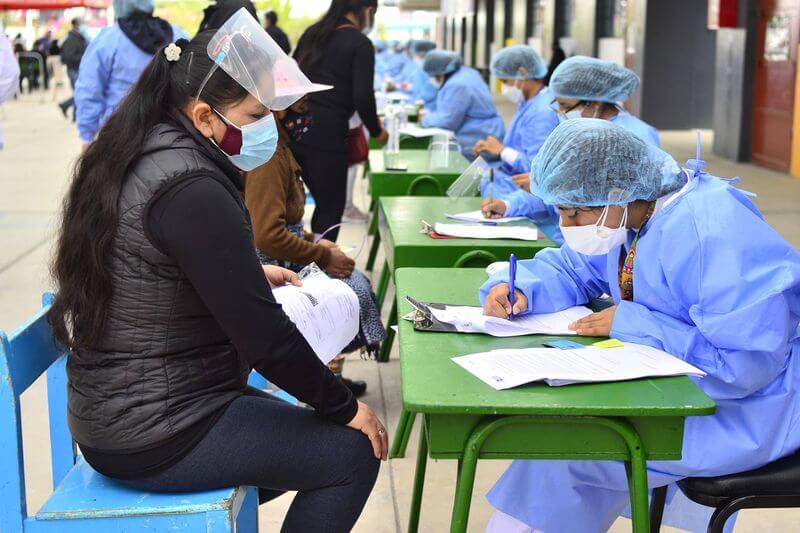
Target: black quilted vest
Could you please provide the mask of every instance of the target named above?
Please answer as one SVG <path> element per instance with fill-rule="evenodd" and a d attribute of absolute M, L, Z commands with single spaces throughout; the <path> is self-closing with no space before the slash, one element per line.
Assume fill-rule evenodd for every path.
<path fill-rule="evenodd" d="M 105 333 L 99 346 L 70 354 L 68 361 L 69 395 L 69 425 L 75 440 L 80 444 L 102 451 L 141 451 L 158 444 L 215 412 L 240 395 L 245 387 L 249 369 L 185 276 L 173 260 L 156 249 L 148 237 L 144 222 L 153 199 L 165 185 L 200 174 L 217 178 L 245 210 L 241 195 L 207 146 L 202 148 L 202 140 L 187 133 L 188 128 L 162 124 L 156 127 L 148 137 L 141 157 L 126 179 L 119 201 L 120 221 L 108 265 L 113 276 L 114 294 L 107 311 Z"/>

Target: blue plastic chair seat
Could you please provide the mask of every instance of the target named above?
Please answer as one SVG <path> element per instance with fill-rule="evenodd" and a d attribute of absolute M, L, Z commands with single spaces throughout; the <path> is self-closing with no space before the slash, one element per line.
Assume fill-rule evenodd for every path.
<path fill-rule="evenodd" d="M 200 513 L 219 511 L 232 511 L 237 503 L 237 499 L 244 499 L 246 488 L 229 488 L 211 491 L 187 493 L 150 493 L 128 488 L 96 472 L 82 457 L 59 485 L 34 518 L 38 521 L 43 520 L 118 518 L 137 516 Z"/>

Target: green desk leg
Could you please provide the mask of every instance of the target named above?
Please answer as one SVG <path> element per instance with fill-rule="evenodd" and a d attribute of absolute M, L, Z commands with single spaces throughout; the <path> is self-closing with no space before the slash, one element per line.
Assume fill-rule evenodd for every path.
<path fill-rule="evenodd" d="M 420 439 L 413 488 L 408 529 L 408 533 L 416 533 L 418 530 L 426 470 L 428 455 L 428 449 L 426 433 L 423 425 L 420 431 Z"/>
<path fill-rule="evenodd" d="M 372 215 L 372 218 L 368 232 L 369 235 L 374 235 L 366 266 L 366 271 L 372 271 L 380 246 L 381 239 L 378 230 L 378 212 L 377 206 Z"/>
<path fill-rule="evenodd" d="M 387 260 L 384 265 L 378 285 L 376 291 L 376 296 L 378 304 L 378 308 L 382 309 L 385 299 L 391 277 L 391 271 Z"/>
<path fill-rule="evenodd" d="M 401 412 L 389 456 L 391 459 L 404 458 L 409 440 L 415 421 L 416 413 L 410 412 L 404 408 Z"/>
<path fill-rule="evenodd" d="M 393 299 L 391 310 L 387 322 L 387 326 L 386 337 L 382 343 L 380 348 L 380 352 L 378 356 L 378 362 L 388 362 L 390 356 L 391 350 L 395 335 L 395 331 L 390 327 L 397 324 L 397 306 L 396 299 Z"/>
<path fill-rule="evenodd" d="M 456 492 L 451 524 L 451 533 L 466 533 L 477 464 L 481 449 L 486 439 L 499 429 L 512 425 L 552 421 L 554 417 L 512 416 L 501 418 L 491 418 L 477 426 L 466 443 L 457 477 Z M 571 423 L 601 425 L 617 433 L 624 441 L 628 449 L 630 460 L 629 490 L 631 503 L 633 528 L 633 533 L 649 533 L 649 517 L 645 451 L 640 437 L 633 426 L 624 419 L 595 417 L 559 417 Z"/>

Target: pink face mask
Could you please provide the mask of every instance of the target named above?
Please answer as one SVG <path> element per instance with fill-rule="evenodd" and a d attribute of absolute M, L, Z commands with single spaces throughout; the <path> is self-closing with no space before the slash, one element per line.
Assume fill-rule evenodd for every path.
<path fill-rule="evenodd" d="M 228 156 L 238 155 L 240 153 L 243 143 L 242 130 L 234 126 L 223 116 L 217 112 L 218 115 L 222 118 L 226 125 L 226 131 L 218 145 Z"/>

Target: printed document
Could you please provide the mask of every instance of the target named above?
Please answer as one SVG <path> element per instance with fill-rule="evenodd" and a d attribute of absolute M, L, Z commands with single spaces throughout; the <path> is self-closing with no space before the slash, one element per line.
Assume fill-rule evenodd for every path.
<path fill-rule="evenodd" d="M 472 211 L 458 214 L 446 214 L 446 217 L 450 219 L 466 222 L 476 222 L 486 224 L 499 224 L 526 220 L 526 217 L 506 217 L 491 219 L 484 217 L 484 216 L 481 210 Z"/>
<path fill-rule="evenodd" d="M 314 276 L 304 279 L 301 287 L 288 285 L 273 289 L 273 293 L 278 303 L 282 305 L 284 311 L 296 326 L 322 362 L 326 364 L 342 351 L 358 334 L 360 311 L 358 298 L 354 291 L 342 281 L 322 276 Z"/>
<path fill-rule="evenodd" d="M 580 383 L 625 381 L 640 378 L 684 375 L 705 376 L 704 372 L 680 359 L 660 350 L 647 346 L 626 342 L 623 347 L 608 349 L 589 347 L 578 349 L 564 350 L 549 348 L 503 349 L 452 358 L 454 362 L 496 390 L 503 390 L 534 382 L 543 381 L 552 387 Z"/>
<path fill-rule="evenodd" d="M 445 306 L 443 310 L 430 305 L 429 310 L 434 317 L 441 322 L 453 325 L 459 332 L 470 333 L 483 333 L 498 337 L 506 337 L 536 334 L 551 335 L 575 335 L 575 332 L 568 329 L 569 324 L 593 313 L 589 308 L 582 306 L 573 307 L 556 313 L 534 314 L 517 317 L 513 320 L 484 316 L 482 307 L 466 306 Z"/>
<path fill-rule="evenodd" d="M 436 223 L 434 227 L 434 231 L 441 235 L 463 238 L 486 239 L 510 239 L 530 241 L 534 241 L 538 240 L 538 229 L 528 226 L 495 226 L 483 224 L 477 225 Z"/>

